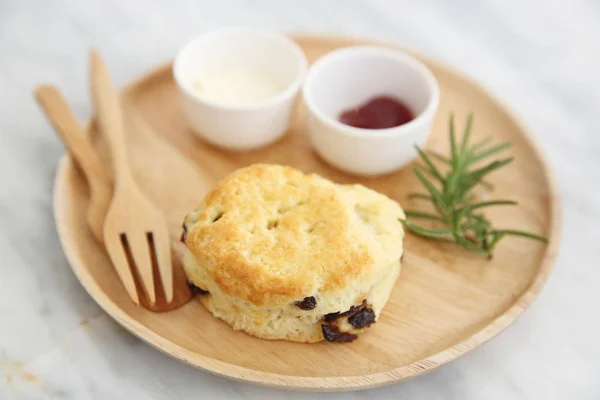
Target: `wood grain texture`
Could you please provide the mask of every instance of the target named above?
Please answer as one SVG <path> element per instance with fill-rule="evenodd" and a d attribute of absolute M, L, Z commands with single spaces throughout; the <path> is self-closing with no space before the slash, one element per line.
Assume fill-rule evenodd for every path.
<path fill-rule="evenodd" d="M 505 238 L 491 261 L 453 246 L 429 241 L 407 234 L 402 275 L 379 321 L 355 342 L 350 344 L 317 343 L 312 345 L 260 340 L 232 330 L 205 311 L 197 300 L 173 312 L 158 315 L 133 305 L 112 269 L 106 255 L 89 234 L 85 220 L 88 195 L 84 181 L 66 156 L 60 164 L 55 187 L 55 215 L 62 244 L 75 273 L 92 297 L 115 319 L 134 334 L 165 353 L 214 374 L 258 384 L 301 390 L 348 390 L 386 385 L 429 371 L 454 359 L 493 337 L 515 320 L 540 292 L 551 270 L 560 239 L 560 201 L 546 162 L 525 128 L 510 112 L 487 92 L 464 76 L 437 62 L 419 56 L 429 66 L 440 83 L 441 103 L 428 147 L 440 151 L 447 150 L 447 117 L 452 110 L 459 120 L 469 112 L 475 112 L 474 140 L 486 136 L 513 141 L 512 153 L 517 161 L 490 177 L 496 188 L 492 196 L 515 199 L 522 203 L 519 207 L 489 209 L 489 217 L 500 227 L 512 227 L 547 235 L 551 241 L 548 246 L 521 238 Z M 407 207 L 413 206 L 406 196 L 419 185 L 409 168 L 390 175 L 374 179 L 357 178 L 332 169 L 314 154 L 304 133 L 303 111 L 300 107 L 293 130 L 280 141 L 264 149 L 245 153 L 230 153 L 211 147 L 192 134 L 185 123 L 169 65 L 154 71 L 127 88 L 123 99 L 144 123 L 196 164 L 201 180 L 182 182 L 178 193 L 161 193 L 160 182 L 149 186 L 138 181 L 145 192 L 169 218 L 184 215 L 189 209 L 177 208 L 199 199 L 197 185 L 205 190 L 218 179 L 237 168 L 257 161 L 287 164 L 308 172 L 316 172 L 339 183 L 358 182 L 388 195 Z M 367 42 L 340 38 L 296 37 L 310 61 L 338 47 Z M 136 170 L 136 165 L 148 165 L 140 159 L 160 156 L 147 154 L 130 145 L 134 175 L 149 174 L 144 170 Z M 128 128 L 128 140 L 141 133 Z M 173 179 L 177 179 L 177 170 L 172 170 Z"/>

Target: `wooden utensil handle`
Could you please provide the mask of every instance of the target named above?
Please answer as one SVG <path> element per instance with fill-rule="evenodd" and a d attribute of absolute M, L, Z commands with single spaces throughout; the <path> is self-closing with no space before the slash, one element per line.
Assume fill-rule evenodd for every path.
<path fill-rule="evenodd" d="M 110 149 L 113 166 L 113 175 L 116 181 L 131 176 L 128 162 L 123 119 L 120 102 L 119 94 L 111 79 L 107 68 L 101 57 L 96 51 L 92 50 L 90 54 L 91 68 L 91 75 L 92 97 L 98 116 L 98 120 L 102 133 L 107 139 Z"/>
<path fill-rule="evenodd" d="M 42 85 L 35 89 L 35 97 L 68 150 L 79 164 L 89 181 L 92 177 L 96 177 L 108 184 L 110 179 L 83 130 L 63 97 L 55 87 L 48 85 Z"/>
<path fill-rule="evenodd" d="M 105 167 L 101 162 L 87 136 L 75 117 L 69 106 L 56 88 L 48 85 L 41 85 L 35 91 L 35 97 L 68 150 L 85 174 L 90 192 L 90 202 L 87 215 L 88 223 L 93 234 L 99 242 L 103 242 L 103 232 L 102 228 L 110 200 L 112 196 L 112 190 L 111 179 Z"/>

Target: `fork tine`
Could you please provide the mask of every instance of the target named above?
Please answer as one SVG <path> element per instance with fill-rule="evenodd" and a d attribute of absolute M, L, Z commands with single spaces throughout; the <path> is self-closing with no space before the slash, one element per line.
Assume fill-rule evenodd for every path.
<path fill-rule="evenodd" d="M 158 229 L 148 234 L 148 240 L 154 252 L 161 283 L 166 303 L 170 303 L 173 299 L 174 294 L 173 283 L 173 270 L 169 237 L 167 229 Z"/>
<path fill-rule="evenodd" d="M 131 254 L 128 245 L 126 246 L 126 240 L 107 240 L 105 243 L 106 248 L 118 274 L 121 281 L 130 297 L 135 304 L 139 305 L 140 301 L 138 295 L 134 278 L 131 272 L 130 265 L 130 261 L 127 256 Z"/>
<path fill-rule="evenodd" d="M 156 294 L 154 288 L 154 279 L 152 273 L 152 264 L 149 243 L 148 245 L 146 234 L 136 233 L 138 234 L 128 234 L 126 235 L 133 258 L 134 262 L 134 268 L 136 268 L 140 279 L 140 283 L 145 292 L 146 296 L 151 304 L 156 303 Z"/>

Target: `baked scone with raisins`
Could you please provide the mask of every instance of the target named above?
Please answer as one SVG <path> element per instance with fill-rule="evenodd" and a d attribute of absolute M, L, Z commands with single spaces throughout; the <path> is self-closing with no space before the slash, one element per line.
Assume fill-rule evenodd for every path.
<path fill-rule="evenodd" d="M 198 288 L 200 301 L 215 316 L 230 324 L 233 328 L 263 339 L 281 339 L 298 342 L 350 341 L 377 320 L 399 275 L 404 231 L 398 219 L 405 216 L 398 203 L 381 194 L 360 185 L 338 185 L 317 175 L 307 175 L 290 167 L 276 165 L 256 164 L 236 171 L 218 182 L 197 208 L 186 217 L 184 224 L 184 240 L 188 248 L 184 260 L 185 270 L 190 284 Z"/>

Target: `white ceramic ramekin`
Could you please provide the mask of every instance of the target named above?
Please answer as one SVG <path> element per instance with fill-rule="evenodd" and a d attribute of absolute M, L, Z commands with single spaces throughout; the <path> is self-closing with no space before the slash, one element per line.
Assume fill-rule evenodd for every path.
<path fill-rule="evenodd" d="M 439 102 L 439 86 L 432 72 L 417 59 L 398 50 L 375 46 L 354 46 L 340 49 L 325 55 L 316 61 L 308 72 L 303 89 L 303 99 L 308 112 L 308 134 L 315 149 L 327 162 L 340 169 L 357 175 L 374 176 L 389 173 L 410 163 L 417 155 L 414 145 L 423 145 L 430 131 Z M 378 130 L 357 128 L 343 124 L 337 120 L 343 111 L 354 108 L 374 98 L 382 95 L 393 96 L 403 101 L 415 113 L 415 119 L 401 126 Z"/>
<path fill-rule="evenodd" d="M 184 46 L 175 58 L 173 71 L 181 96 L 185 114 L 193 131 L 212 144 L 232 150 L 245 150 L 260 147 L 275 141 L 285 133 L 289 126 L 298 92 L 306 73 L 307 61 L 303 52 L 297 44 L 283 34 L 263 29 L 246 27 L 227 27 L 200 35 Z M 268 71 L 284 90 L 278 94 L 260 102 L 247 105 L 226 105 L 209 101 L 194 91 L 193 86 L 198 78 L 204 73 L 209 73 L 226 68 L 250 68 Z"/>

